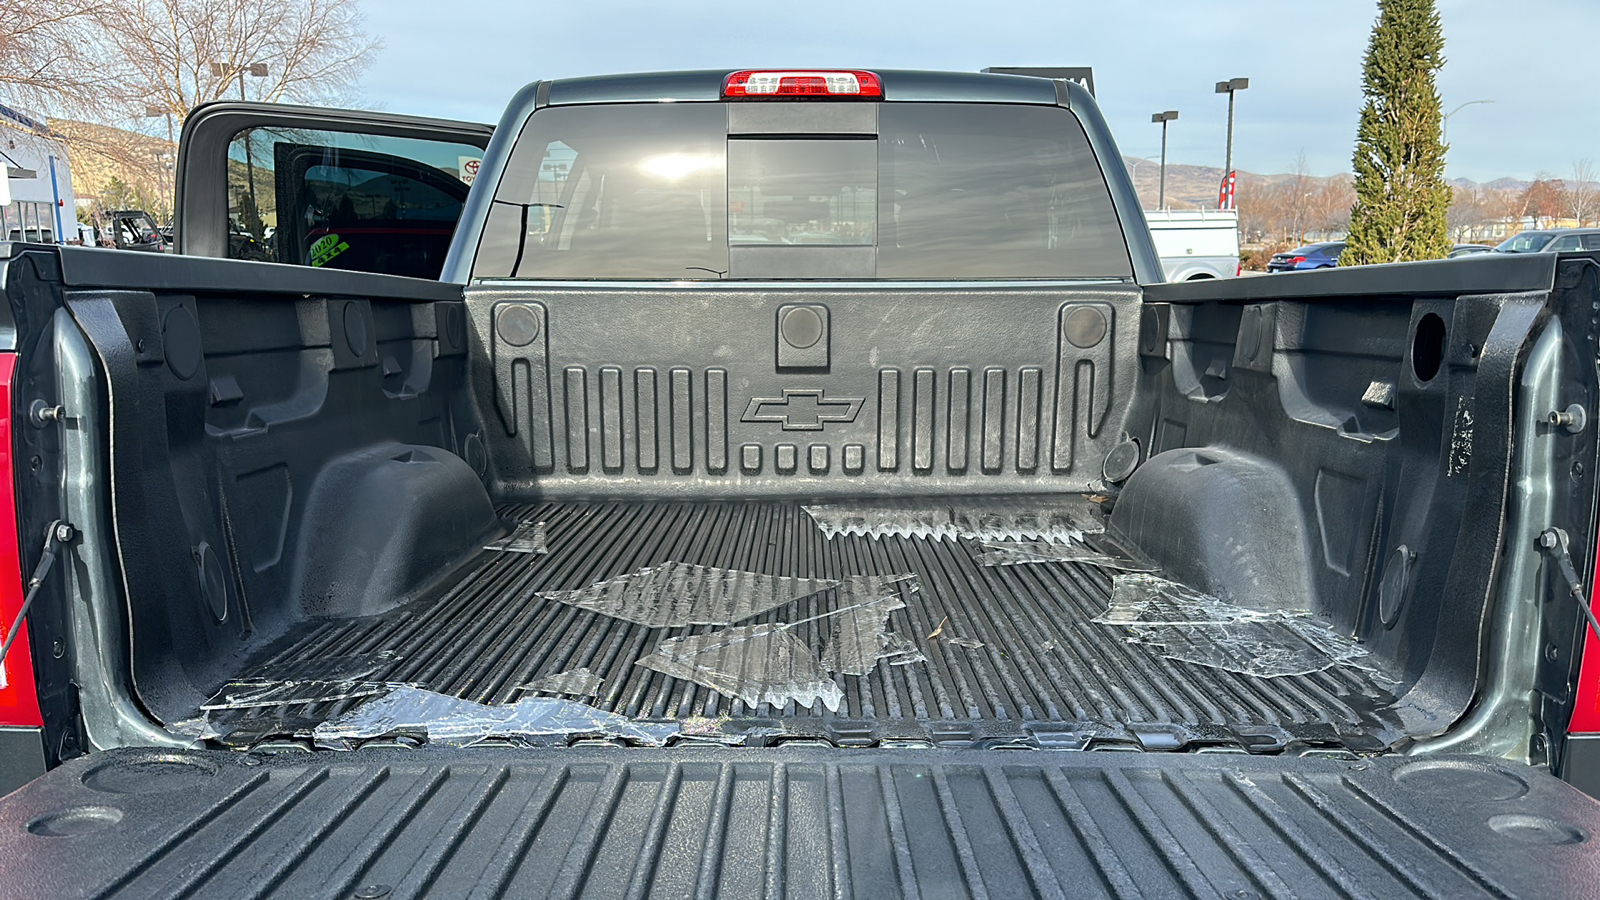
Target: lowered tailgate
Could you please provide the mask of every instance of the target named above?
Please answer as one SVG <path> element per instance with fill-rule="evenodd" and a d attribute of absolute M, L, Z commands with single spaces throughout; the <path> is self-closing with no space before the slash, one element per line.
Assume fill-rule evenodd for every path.
<path fill-rule="evenodd" d="M 792 746 L 781 748 L 367 750 L 268 757 L 214 752 L 109 751 L 73 761 L 0 801 L 0 892 L 8 896 L 410 897 L 415 896 L 625 897 L 1134 897 L 1591 897 L 1600 879 L 1600 805 L 1545 773 L 1469 757 L 1351 759 L 1020 751 L 840 751 Z"/>

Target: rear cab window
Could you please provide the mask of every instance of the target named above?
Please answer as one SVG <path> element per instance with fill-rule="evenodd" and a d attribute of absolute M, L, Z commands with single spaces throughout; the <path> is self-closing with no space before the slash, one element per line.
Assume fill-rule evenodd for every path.
<path fill-rule="evenodd" d="M 259 127 L 243 130 L 230 143 L 228 157 L 228 257 L 237 259 L 264 260 L 315 267 L 378 272 L 437 279 L 483 153 L 481 147 L 457 142 L 322 130 Z"/>
<path fill-rule="evenodd" d="M 749 116 L 735 103 L 622 104 L 544 108 L 530 117 L 517 140 L 495 192 L 473 267 L 472 278 L 687 279 L 755 278 L 1010 279 L 1118 279 L 1131 277 L 1130 258 L 1106 183 L 1082 127 L 1070 110 L 1042 105 L 882 102 L 846 115 L 810 114 L 832 104 L 774 103 Z"/>

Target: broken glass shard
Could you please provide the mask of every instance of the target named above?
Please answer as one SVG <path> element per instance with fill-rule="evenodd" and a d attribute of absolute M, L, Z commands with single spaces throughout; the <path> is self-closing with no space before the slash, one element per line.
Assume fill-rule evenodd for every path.
<path fill-rule="evenodd" d="M 673 562 L 668 562 L 577 589 L 539 592 L 537 596 L 650 627 L 682 627 L 690 625 L 726 625 L 840 585 L 836 580 L 777 576 Z"/>
<path fill-rule="evenodd" d="M 817 655 L 785 625 L 757 624 L 668 639 L 636 664 L 675 678 L 685 679 L 742 701 L 750 708 L 765 703 L 780 707 L 792 702 L 812 708 L 820 701 L 829 711 L 837 711 L 844 694 L 818 660 Z"/>

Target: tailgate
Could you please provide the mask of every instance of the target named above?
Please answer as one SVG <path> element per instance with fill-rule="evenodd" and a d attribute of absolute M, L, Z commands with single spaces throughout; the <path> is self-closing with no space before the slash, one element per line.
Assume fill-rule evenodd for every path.
<path fill-rule="evenodd" d="M 1600 880 L 1600 805 L 1547 774 L 1490 760 L 1463 757 L 1350 759 L 1017 751 L 836 751 L 792 746 L 761 750 L 685 747 L 651 751 L 599 746 L 546 750 L 373 750 L 266 757 L 212 752 L 110 751 L 73 761 L 0 802 L 0 894 L 36 896 L 407 897 L 411 896 L 630 897 L 1276 897 L 1589 897 Z"/>

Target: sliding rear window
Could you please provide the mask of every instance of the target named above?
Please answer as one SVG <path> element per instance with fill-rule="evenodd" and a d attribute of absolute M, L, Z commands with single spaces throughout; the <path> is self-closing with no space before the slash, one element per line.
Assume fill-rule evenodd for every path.
<path fill-rule="evenodd" d="M 640 104 L 548 108 L 532 116 L 518 139 L 495 195 L 474 266 L 473 277 L 669 279 L 778 278 L 992 279 L 997 278 L 1125 278 L 1132 267 L 1106 185 L 1078 119 L 1065 109 L 1041 106 L 922 103 L 879 103 L 877 134 L 729 134 L 727 104 Z"/>

